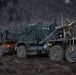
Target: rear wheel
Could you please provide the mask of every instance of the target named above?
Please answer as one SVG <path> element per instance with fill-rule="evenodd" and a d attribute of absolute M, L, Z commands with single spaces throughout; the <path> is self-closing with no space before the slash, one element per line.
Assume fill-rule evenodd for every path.
<path fill-rule="evenodd" d="M 74 46 L 70 46 L 66 49 L 66 53 L 65 56 L 67 61 L 70 62 L 75 62 L 76 60 L 76 45 L 72 45 Z"/>
<path fill-rule="evenodd" d="M 20 45 L 17 49 L 17 57 L 23 57 L 21 58 L 26 57 L 27 57 L 27 52 L 26 48 L 27 50 L 26 46 L 22 45 Z"/>
<path fill-rule="evenodd" d="M 62 61 L 63 59 L 63 48 L 61 46 L 57 45 L 52 47 L 51 46 L 49 53 L 49 58 L 54 61 Z"/>

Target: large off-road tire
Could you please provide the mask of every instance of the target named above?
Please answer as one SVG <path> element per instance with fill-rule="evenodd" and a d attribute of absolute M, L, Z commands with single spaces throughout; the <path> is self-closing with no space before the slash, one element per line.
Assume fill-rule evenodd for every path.
<path fill-rule="evenodd" d="M 51 46 L 49 53 L 49 58 L 54 61 L 58 61 L 58 62 L 63 60 L 63 54 L 64 56 L 63 52 L 63 48 L 61 46 L 57 45 L 56 45 L 52 47 Z"/>
<path fill-rule="evenodd" d="M 76 60 L 76 45 L 71 45 L 73 46 L 69 46 L 66 50 L 65 57 L 68 62 L 75 62 Z"/>
<path fill-rule="evenodd" d="M 4 47 L 0 46 L 0 56 L 4 55 L 3 54 L 3 48 Z"/>
<path fill-rule="evenodd" d="M 26 58 L 27 56 L 27 50 L 26 46 L 22 45 L 20 45 L 17 49 L 17 57 L 25 58 L 24 57 Z"/>

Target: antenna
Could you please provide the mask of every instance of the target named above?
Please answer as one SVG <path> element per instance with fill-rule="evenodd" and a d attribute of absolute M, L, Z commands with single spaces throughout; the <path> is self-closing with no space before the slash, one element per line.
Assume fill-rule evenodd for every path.
<path fill-rule="evenodd" d="M 61 13 L 61 24 L 63 27 L 63 15 Z"/>

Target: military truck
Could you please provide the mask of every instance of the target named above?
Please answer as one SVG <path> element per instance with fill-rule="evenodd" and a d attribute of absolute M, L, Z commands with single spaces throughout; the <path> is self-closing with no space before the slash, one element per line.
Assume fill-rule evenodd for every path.
<path fill-rule="evenodd" d="M 22 58 L 32 55 L 39 55 L 44 54 L 48 55 L 50 59 L 54 61 L 58 61 L 58 62 L 63 60 L 64 59 L 65 59 L 69 62 L 75 62 L 76 60 L 76 44 L 75 46 L 76 42 L 76 35 L 75 31 L 76 33 L 75 28 L 76 22 L 73 22 L 67 25 L 59 26 L 58 27 L 56 23 L 47 23 L 49 24 L 44 23 L 28 24 L 25 29 L 25 34 L 21 36 L 20 36 L 19 40 L 16 45 L 15 50 L 17 50 L 17 57 L 24 57 Z"/>
<path fill-rule="evenodd" d="M 0 56 L 1 56 L 5 53 L 11 53 L 15 52 L 14 48 L 18 40 L 18 37 L 21 35 L 22 31 L 16 30 L 1 30 L 0 33 Z"/>

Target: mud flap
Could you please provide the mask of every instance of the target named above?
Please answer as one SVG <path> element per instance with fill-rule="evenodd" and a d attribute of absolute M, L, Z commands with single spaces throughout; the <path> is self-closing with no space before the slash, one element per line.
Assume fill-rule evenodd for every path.
<path fill-rule="evenodd" d="M 0 56 L 4 55 L 3 54 L 3 48 L 4 47 L 0 46 Z"/>

